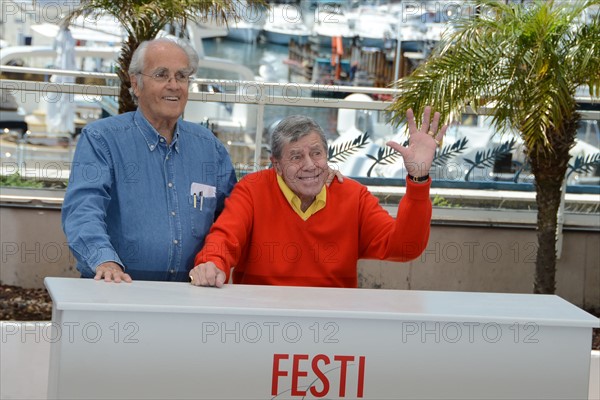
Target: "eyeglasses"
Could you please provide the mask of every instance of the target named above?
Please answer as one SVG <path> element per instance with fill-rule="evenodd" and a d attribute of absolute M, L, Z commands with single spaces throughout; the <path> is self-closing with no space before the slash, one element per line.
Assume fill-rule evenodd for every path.
<path fill-rule="evenodd" d="M 170 81 L 172 77 L 173 77 L 178 84 L 188 84 L 191 78 L 191 71 L 187 70 L 182 70 L 178 71 L 171 77 L 169 70 L 165 69 L 155 71 L 153 74 L 145 74 L 139 71 L 139 74 L 150 78 L 159 83 L 165 83 Z"/>

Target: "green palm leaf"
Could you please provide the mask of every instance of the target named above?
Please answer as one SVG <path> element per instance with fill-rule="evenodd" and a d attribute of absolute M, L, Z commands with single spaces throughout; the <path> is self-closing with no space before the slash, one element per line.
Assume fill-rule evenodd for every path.
<path fill-rule="evenodd" d="M 475 3 L 482 12 L 473 18 L 455 21 L 456 30 L 443 38 L 428 60 L 409 76 L 400 79 L 395 85 L 402 91 L 388 109 L 393 124 L 398 125 L 404 122 L 406 110 L 410 107 L 419 118 L 427 104 L 442 113 L 444 123 L 453 120 L 469 106 L 477 113 L 482 106 L 491 110 L 492 124 L 500 132 L 510 129 L 518 131 L 525 145 L 528 163 L 535 178 L 536 198 L 538 205 L 538 250 L 534 288 L 535 293 L 554 293 L 555 285 L 557 211 L 560 203 L 561 189 L 570 159 L 569 150 L 574 146 L 579 115 L 574 97 L 578 86 L 587 85 L 591 95 L 600 95 L 600 15 L 597 11 L 600 0 L 574 0 L 570 1 L 534 0 L 517 4 L 493 0 L 482 0 Z M 479 165 L 489 164 L 496 154 L 490 150 L 469 161 L 472 169 Z M 581 168 L 594 158 L 588 158 L 571 167 Z M 586 16 L 585 24 L 581 22 L 582 16 Z"/>
<path fill-rule="evenodd" d="M 130 85 L 128 73 L 129 66 L 133 52 L 143 41 L 154 39 L 161 30 L 168 24 L 175 24 L 185 27 L 188 22 L 200 20 L 212 20 L 220 24 L 227 24 L 228 20 L 238 20 L 236 1 L 226 0 L 203 0 L 199 1 L 187 0 L 83 0 L 65 17 L 65 21 L 72 21 L 80 15 L 92 20 L 106 15 L 111 16 L 122 25 L 128 36 L 124 41 L 118 61 L 118 68 L 117 73 L 121 81 L 121 86 L 119 98 L 119 112 L 133 111 L 136 107 L 129 92 Z M 268 5 L 267 0 L 246 0 L 247 7 L 261 11 L 265 10 Z"/>

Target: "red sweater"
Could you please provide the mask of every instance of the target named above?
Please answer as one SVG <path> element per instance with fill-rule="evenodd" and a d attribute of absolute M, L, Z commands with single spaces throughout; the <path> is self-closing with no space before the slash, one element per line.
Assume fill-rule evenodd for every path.
<path fill-rule="evenodd" d="M 407 261 L 418 257 L 426 247 L 429 235 L 432 207 L 429 197 L 430 183 L 416 184 L 407 180 L 407 190 L 398 207 L 398 214 L 395 219 L 379 205 L 378 200 L 362 185 L 346 177 L 341 184 L 335 179 L 327 190 L 326 206 L 305 221 L 294 211 L 279 188 L 273 168 L 248 175 L 236 184 L 230 196 L 226 201 L 224 211 L 213 225 L 202 249 L 195 258 L 195 265 L 209 261 L 213 262 L 229 276 L 230 268 L 234 267 L 233 283 L 298 286 L 357 287 L 357 259 L 382 259 L 394 261 Z"/>

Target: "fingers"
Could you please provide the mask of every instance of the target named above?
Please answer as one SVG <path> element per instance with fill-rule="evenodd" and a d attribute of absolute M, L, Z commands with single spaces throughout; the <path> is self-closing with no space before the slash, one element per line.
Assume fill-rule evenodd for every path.
<path fill-rule="evenodd" d="M 220 273 L 217 275 L 216 280 L 216 287 L 220 288 L 221 287 L 224 285 L 225 279 L 226 278 L 225 274 L 221 271 L 219 269 Z"/>
<path fill-rule="evenodd" d="M 95 280 L 103 280 L 106 282 L 110 282 L 119 283 L 124 282 L 131 283 L 132 279 L 129 274 L 127 274 L 116 264 L 110 263 L 100 265 L 96 269 L 96 274 L 94 277 Z"/>
<path fill-rule="evenodd" d="M 396 142 L 392 141 L 389 141 L 385 144 L 392 148 L 398 152 L 402 154 L 402 152 L 406 149 L 402 145 Z"/>
<path fill-rule="evenodd" d="M 98 280 L 102 279 L 103 274 L 102 272 L 97 270 L 96 273 L 96 275 L 94 277 L 95 280 Z"/>
<path fill-rule="evenodd" d="M 343 175 L 339 170 L 332 168 L 328 165 L 328 177 L 326 181 L 326 185 L 328 188 L 336 177 L 341 184 L 343 181 Z"/>
<path fill-rule="evenodd" d="M 435 141 L 436 145 L 440 146 L 447 129 L 447 125 L 445 125 L 440 128 L 441 114 L 438 112 L 434 112 L 432 117 L 432 110 L 431 106 L 425 106 L 423 113 L 423 119 L 420 130 L 418 129 L 414 118 L 414 113 L 412 109 L 407 110 L 407 121 L 411 138 L 413 134 L 420 133 L 426 134 L 432 137 Z M 398 151 L 402 152 L 398 147 L 390 146 Z"/>
<path fill-rule="evenodd" d="M 105 274 L 105 279 L 103 279 L 107 282 L 110 282 L 111 280 L 107 275 L 112 275 L 112 281 L 112 282 L 117 283 L 123 282 L 130 283 L 132 282 L 132 278 L 127 274 L 123 272 L 113 271 L 115 272 L 110 272 L 107 274 Z"/>
<path fill-rule="evenodd" d="M 190 283 L 195 286 L 204 286 L 221 287 L 225 284 L 226 275 L 223 271 L 216 267 L 215 263 L 209 262 L 208 263 L 200 264 L 192 269 L 189 274 L 190 278 Z"/>
<path fill-rule="evenodd" d="M 441 115 L 439 112 L 435 112 L 434 114 L 433 121 L 432 121 L 430 126 L 429 127 L 429 131 L 433 132 L 437 136 L 435 137 L 437 140 L 438 127 L 439 129 L 439 123 Z M 426 126 L 424 125 L 423 125 L 424 127 Z"/>
<path fill-rule="evenodd" d="M 405 147 L 398 143 L 393 141 L 389 141 L 385 144 L 392 148 L 399 153 L 400 153 L 403 158 L 406 159 L 406 155 L 405 152 L 408 152 L 407 147 Z"/>
<path fill-rule="evenodd" d="M 423 117 L 422 125 L 422 129 L 425 133 L 429 130 L 430 124 L 431 108 L 430 106 L 426 106 L 424 110 Z M 439 118 L 438 116 L 438 120 L 439 122 Z"/>
<path fill-rule="evenodd" d="M 442 127 L 442 128 L 439 133 L 443 139 L 443 135 L 444 137 L 448 128 L 448 125 L 446 124 L 445 123 Z"/>
<path fill-rule="evenodd" d="M 440 142 L 442 141 L 446 133 L 448 126 L 446 125 L 444 125 L 440 131 L 436 136 L 436 140 Z"/>
<path fill-rule="evenodd" d="M 103 280 L 106 282 L 112 282 L 119 283 L 123 281 L 128 283 L 132 282 L 132 278 L 128 274 L 111 271 L 98 271 L 94 277 L 95 280 Z"/>
<path fill-rule="evenodd" d="M 106 282 L 110 282 L 112 281 L 116 283 L 120 283 L 121 281 L 120 275 L 112 271 L 107 271 L 104 276 L 105 283 Z"/>
<path fill-rule="evenodd" d="M 423 113 L 423 118 L 421 126 L 421 130 L 425 133 L 431 131 L 437 133 L 441 116 L 440 112 L 435 112 L 431 121 L 431 113 L 432 109 L 431 106 L 426 106 Z M 408 109 L 406 113 L 409 131 L 414 132 L 418 131 L 418 130 L 414 116 L 414 113 L 412 109 Z"/>
<path fill-rule="evenodd" d="M 414 114 L 412 109 L 408 109 L 406 113 L 407 119 L 407 123 L 409 128 L 409 132 L 416 132 L 418 131 L 414 117 Z"/>

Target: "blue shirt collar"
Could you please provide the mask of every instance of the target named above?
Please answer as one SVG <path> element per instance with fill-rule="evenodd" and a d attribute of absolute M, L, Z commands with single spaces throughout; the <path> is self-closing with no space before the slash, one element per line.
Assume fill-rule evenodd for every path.
<path fill-rule="evenodd" d="M 136 109 L 134 116 L 134 121 L 140 132 L 144 138 L 150 151 L 154 151 L 157 147 L 159 143 L 161 136 L 158 132 L 150 123 L 139 109 Z M 170 147 L 175 149 L 175 151 L 179 152 L 179 146 L 178 142 L 179 132 L 179 123 L 176 123 L 175 129 L 172 142 L 171 141 Z"/>

